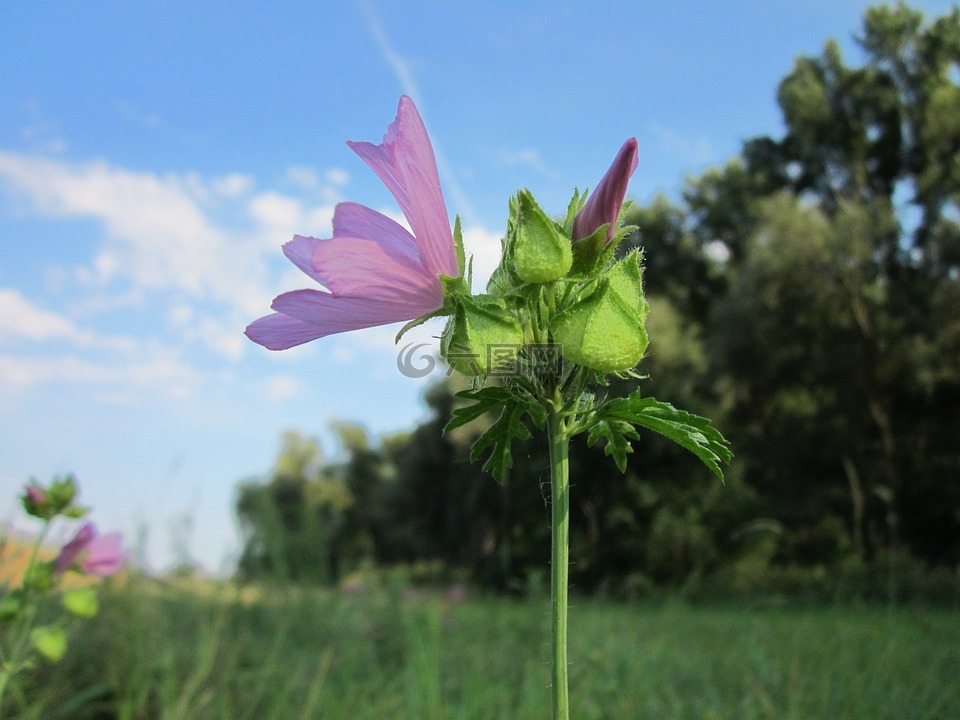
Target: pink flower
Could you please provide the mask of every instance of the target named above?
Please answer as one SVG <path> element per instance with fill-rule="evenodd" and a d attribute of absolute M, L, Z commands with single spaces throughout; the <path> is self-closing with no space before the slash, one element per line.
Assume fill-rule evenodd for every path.
<path fill-rule="evenodd" d="M 121 549 L 122 536 L 118 531 L 100 536 L 92 523 L 86 523 L 77 533 L 74 538 L 64 545 L 54 563 L 54 574 L 59 575 L 71 569 L 77 569 L 88 574 L 103 576 L 111 575 L 119 570 L 127 556 Z"/>
<path fill-rule="evenodd" d="M 332 239 L 297 236 L 282 247 L 285 254 L 299 269 L 329 290 L 299 289 L 279 295 L 271 305 L 275 313 L 256 320 L 245 329 L 247 337 L 271 350 L 286 349 L 331 334 L 417 318 L 440 309 L 444 303 L 440 275 L 458 276 L 458 268 L 450 225 L 441 191 L 433 149 L 422 121 L 411 98 L 405 96 L 400 99 L 397 116 L 388 129 L 380 145 L 364 142 L 347 143 L 378 175 L 396 199 L 412 230 L 412 234 L 392 219 L 357 203 L 341 203 L 335 208 Z"/>
<path fill-rule="evenodd" d="M 25 491 L 25 496 L 28 501 L 29 502 L 36 506 L 43 505 L 46 501 L 46 493 L 41 488 L 36 485 L 31 483 L 26 486 Z"/>
<path fill-rule="evenodd" d="M 574 219 L 573 234 L 574 241 L 590 236 L 605 224 L 609 225 L 605 235 L 608 242 L 616 232 L 618 216 L 623 203 L 629 181 L 638 164 L 638 144 L 636 138 L 630 138 L 622 146 L 612 164 L 584 206 Z"/>

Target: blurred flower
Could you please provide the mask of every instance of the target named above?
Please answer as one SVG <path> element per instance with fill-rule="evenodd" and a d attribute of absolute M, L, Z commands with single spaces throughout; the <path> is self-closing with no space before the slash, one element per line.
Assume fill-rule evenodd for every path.
<path fill-rule="evenodd" d="M 54 514 L 50 506 L 48 493 L 42 488 L 34 482 L 30 482 L 25 488 L 24 494 L 20 497 L 24 510 L 30 515 L 38 518 L 49 519 Z"/>
<path fill-rule="evenodd" d="M 121 550 L 122 535 L 117 532 L 99 535 L 93 523 L 86 523 L 68 543 L 64 545 L 54 563 L 54 575 L 61 574 L 72 568 L 88 574 L 102 576 L 110 575 L 118 571 L 127 557 Z"/>
<path fill-rule="evenodd" d="M 46 495 L 43 490 L 34 484 L 27 484 L 25 491 L 26 498 L 32 503 L 36 505 L 42 505 L 46 500 Z"/>
<path fill-rule="evenodd" d="M 283 247 L 284 254 L 304 273 L 330 290 L 306 289 L 283 293 L 272 301 L 273 314 L 256 320 L 244 331 L 250 339 L 272 350 L 286 349 L 331 334 L 418 318 L 440 309 L 444 303 L 440 275 L 458 276 L 458 267 L 450 225 L 439 182 L 434 153 L 422 121 L 411 98 L 401 97 L 397 115 L 379 146 L 366 142 L 347 142 L 350 147 L 373 169 L 392 193 L 412 229 L 412 234 L 392 219 L 357 203 L 341 203 L 335 208 L 332 239 L 297 236 Z"/>
<path fill-rule="evenodd" d="M 594 191 L 590 194 L 586 203 L 575 218 L 573 228 L 573 241 L 588 237 L 605 225 L 609 225 L 606 232 L 606 241 L 610 240 L 616 232 L 619 213 L 623 203 L 629 181 L 638 164 L 638 144 L 636 138 L 630 138 L 622 146 L 612 164 Z"/>

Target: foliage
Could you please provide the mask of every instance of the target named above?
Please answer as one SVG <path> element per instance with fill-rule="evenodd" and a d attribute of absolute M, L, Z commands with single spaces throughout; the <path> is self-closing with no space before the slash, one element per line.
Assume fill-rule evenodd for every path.
<path fill-rule="evenodd" d="M 384 718 L 488 720 L 547 717 L 548 689 L 542 681 L 547 629 L 544 600 L 516 600 L 411 591 L 400 580 L 367 578 L 363 589 L 344 594 L 279 585 L 236 587 L 197 581 L 175 584 L 134 577 L 103 594 L 101 614 L 84 626 L 60 663 L 39 669 L 11 710 L 21 720 L 100 720 L 118 718 L 221 719 L 347 717 L 363 720 Z M 578 599 L 571 650 L 572 711 L 585 720 L 615 717 L 716 718 L 894 717 L 907 719 L 960 716 L 960 696 L 955 679 L 958 628 L 956 613 L 919 608 L 847 607 L 808 609 L 801 606 L 695 607 L 673 602 L 641 605 Z"/>
<path fill-rule="evenodd" d="M 570 455 L 573 582 L 579 589 L 623 591 L 659 585 L 685 588 L 740 572 L 836 577 L 841 568 L 867 567 L 882 590 L 893 558 L 910 557 L 930 572 L 951 574 L 960 564 L 960 466 L 960 361 L 960 10 L 929 21 L 903 4 L 867 10 L 860 33 L 862 64 L 851 64 L 829 40 L 819 56 L 801 57 L 776 91 L 786 129 L 781 137 L 748 138 L 737 158 L 688 181 L 678 202 L 662 197 L 629 208 L 623 222 L 640 227 L 621 243 L 619 258 L 642 247 L 651 344 L 639 368 L 646 378 L 616 378 L 593 399 L 597 425 L 574 439 Z M 321 539 L 299 545 L 302 558 L 322 553 L 321 567 L 341 563 L 332 580 L 367 560 L 379 564 L 433 560 L 497 589 L 525 588 L 549 555 L 548 517 L 542 488 L 549 468 L 545 443 L 506 443 L 536 428 L 541 419 L 520 407 L 504 415 L 484 412 L 508 390 L 492 384 L 475 392 L 448 380 L 427 391 L 432 417 L 407 433 L 352 449 L 319 472 L 350 500 L 314 515 L 325 529 Z M 738 451 L 721 489 L 695 459 L 650 432 L 637 439 L 621 412 L 598 417 L 604 394 L 645 399 L 655 395 L 713 419 Z M 469 461 L 471 444 L 485 434 L 498 451 L 485 458 L 503 484 L 491 487 Z M 516 288 L 517 282 L 500 272 L 494 283 Z M 574 253 L 573 269 L 586 262 Z"/>

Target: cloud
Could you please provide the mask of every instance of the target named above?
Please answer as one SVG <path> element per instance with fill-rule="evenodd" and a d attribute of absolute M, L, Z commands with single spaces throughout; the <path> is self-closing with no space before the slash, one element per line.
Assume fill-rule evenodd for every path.
<path fill-rule="evenodd" d="M 129 100 L 121 99 L 116 102 L 116 107 L 121 116 L 126 120 L 132 123 L 151 130 L 161 127 L 163 123 L 159 115 L 155 113 L 144 111 Z"/>
<path fill-rule="evenodd" d="M 0 340 L 11 337 L 18 337 L 36 341 L 48 340 L 58 338 L 76 338 L 79 333 L 71 322 L 58 314 L 44 310 L 32 304 L 16 290 L 7 288 L 0 288 Z"/>
<path fill-rule="evenodd" d="M 429 124 L 426 120 L 425 106 L 411 69 L 411 64 L 395 48 L 371 0 L 356 0 L 363 14 L 370 32 L 381 54 L 396 76 L 402 92 L 413 99 L 429 130 Z M 435 138 L 431 138 L 439 173 L 450 197 L 456 205 L 458 214 L 468 223 L 475 223 L 477 216 L 457 177 L 448 164 Z"/>
<path fill-rule="evenodd" d="M 661 149 L 665 152 L 678 158 L 686 164 L 702 166 L 716 161 L 717 155 L 710 142 L 707 138 L 702 136 L 692 137 L 685 137 L 670 128 L 657 123 L 652 122 L 647 125 L 647 131 L 656 138 Z"/>
<path fill-rule="evenodd" d="M 520 167 L 527 168 L 538 174 L 542 175 L 553 181 L 559 180 L 561 176 L 559 172 L 549 167 L 544 163 L 538 150 L 533 148 L 525 148 L 514 151 L 502 150 L 497 154 L 497 160 L 500 165 L 508 167 Z"/>
<path fill-rule="evenodd" d="M 263 310 L 277 290 L 276 278 L 269 277 L 270 258 L 280 259 L 279 246 L 297 232 L 328 223 L 333 211 L 330 205 L 307 205 L 302 200 L 268 190 L 249 197 L 254 184 L 252 177 L 240 173 L 207 179 L 193 173 L 164 175 L 126 170 L 104 162 L 70 163 L 42 157 L 0 152 L 0 180 L 5 180 L 13 192 L 26 198 L 38 214 L 58 218 L 91 217 L 102 223 L 106 234 L 101 249 L 79 276 L 89 283 L 102 286 L 124 279 L 143 291 L 175 291 L 200 300 L 212 300 L 250 316 Z M 235 225 L 246 217 L 247 227 L 238 230 Z"/>
<path fill-rule="evenodd" d="M 42 308 L 31 302 L 17 290 L 12 288 L 0 288 L 0 342 L 9 346 L 18 341 L 41 343 L 56 341 L 62 341 L 74 347 L 87 348 L 98 348 L 114 352 L 130 352 L 137 343 L 131 338 L 116 336 L 104 336 L 94 332 L 78 328 L 71 320 L 60 314 Z"/>
<path fill-rule="evenodd" d="M 45 115 L 39 103 L 32 100 L 25 103 L 22 110 L 27 117 L 26 123 L 20 126 L 20 135 L 23 140 L 40 151 L 55 154 L 61 153 L 66 150 L 67 144 L 60 134 L 60 130 L 58 122 Z"/>
<path fill-rule="evenodd" d="M 501 255 L 501 234 L 490 231 L 478 226 L 463 229 L 463 237 L 465 253 L 468 258 L 473 257 L 473 283 L 475 292 L 482 290 L 500 261 Z"/>
<path fill-rule="evenodd" d="M 262 391 L 265 399 L 269 402 L 275 404 L 295 396 L 300 393 L 302 389 L 302 385 L 299 380 L 294 377 L 287 375 L 275 375 L 264 379 L 262 386 Z"/>
<path fill-rule="evenodd" d="M 53 357 L 0 355 L 0 385 L 7 394 L 17 390 L 21 391 L 33 385 L 54 383 L 63 384 L 77 383 L 100 386 L 104 388 L 150 389 L 168 396 L 182 397 L 191 393 L 199 378 L 198 374 L 185 363 L 157 346 L 133 361 L 100 361 L 71 354 Z"/>

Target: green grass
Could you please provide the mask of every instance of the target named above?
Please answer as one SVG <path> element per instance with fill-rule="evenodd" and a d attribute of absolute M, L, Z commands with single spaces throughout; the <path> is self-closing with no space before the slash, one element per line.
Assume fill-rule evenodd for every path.
<path fill-rule="evenodd" d="M 549 718 L 548 602 L 474 597 L 453 605 L 437 595 L 381 590 L 358 594 L 273 590 L 242 602 L 230 587 L 204 592 L 140 580 L 104 593 L 101 615 L 74 628 L 69 655 L 55 666 L 41 666 L 22 677 L 9 696 L 3 716 L 42 720 L 147 720 L 295 720 L 311 718 L 358 720 L 536 720 Z M 638 606 L 574 599 L 571 609 L 571 705 L 575 720 L 624 719 L 889 719 L 960 718 L 960 612 L 873 607 L 789 608 L 707 608 L 673 604 Z"/>

